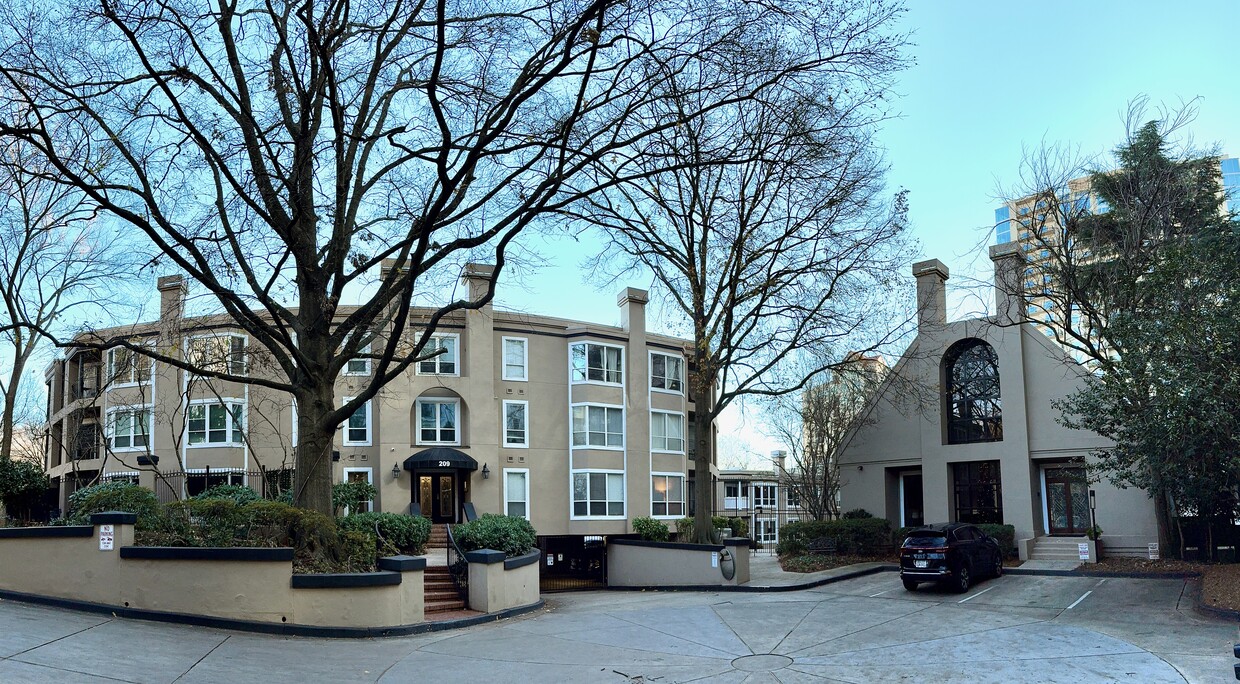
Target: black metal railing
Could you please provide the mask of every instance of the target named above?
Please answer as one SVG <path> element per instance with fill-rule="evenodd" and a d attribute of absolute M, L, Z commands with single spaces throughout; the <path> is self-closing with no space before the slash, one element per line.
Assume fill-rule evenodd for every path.
<path fill-rule="evenodd" d="M 468 604 L 468 562 L 456 541 L 452 531 L 452 524 L 446 524 L 447 535 L 446 560 L 448 569 L 458 593 L 463 601 Z"/>
<path fill-rule="evenodd" d="M 540 590 L 545 593 L 565 591 L 602 589 L 607 587 L 606 537 L 597 536 L 562 535 L 539 535 L 538 546 L 542 553 L 540 567 Z"/>

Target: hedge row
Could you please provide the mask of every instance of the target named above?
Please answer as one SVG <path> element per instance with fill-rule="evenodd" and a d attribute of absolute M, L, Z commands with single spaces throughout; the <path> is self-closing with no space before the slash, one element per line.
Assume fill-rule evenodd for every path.
<path fill-rule="evenodd" d="M 463 551 L 489 549 L 502 551 L 509 557 L 526 554 L 537 546 L 537 534 L 529 521 L 524 518 L 492 514 L 484 514 L 475 520 L 457 525 L 453 527 L 454 538 Z"/>
<path fill-rule="evenodd" d="M 900 546 L 911 531 L 920 528 L 914 527 L 903 527 L 892 530 L 890 523 L 887 519 L 854 517 L 837 520 L 792 522 L 781 527 L 777 552 L 781 555 L 801 555 L 815 542 L 828 539 L 834 540 L 836 552 L 842 554 L 878 554 Z M 997 540 L 1004 557 L 1010 557 L 1016 552 L 1014 527 L 1010 525 L 978 524 L 979 529 Z"/>

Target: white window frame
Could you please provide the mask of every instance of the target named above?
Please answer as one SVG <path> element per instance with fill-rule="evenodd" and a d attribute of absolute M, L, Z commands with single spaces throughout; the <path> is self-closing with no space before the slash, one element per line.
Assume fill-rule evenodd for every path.
<path fill-rule="evenodd" d="M 649 354 L 649 366 L 650 370 L 649 387 L 652 392 L 666 393 L 683 396 L 687 385 L 686 359 L 682 356 L 663 352 L 650 351 Z M 660 356 L 678 361 L 680 365 L 681 372 L 679 379 L 682 390 L 673 390 L 656 387 L 654 383 L 655 378 L 653 361 L 655 356 Z M 666 374 L 662 377 L 666 380 Z M 665 372 L 666 370 L 666 360 L 665 362 Z"/>
<path fill-rule="evenodd" d="M 650 446 L 652 453 L 663 453 L 684 454 L 687 440 L 686 433 L 686 425 L 687 421 L 684 413 L 669 411 L 651 410 L 650 436 L 651 440 Z M 666 449 L 667 437 L 666 425 L 668 416 L 680 418 L 681 434 L 681 449 Z M 664 440 L 665 448 L 656 448 L 655 444 L 654 423 L 658 415 L 664 422 Z"/>
<path fill-rule="evenodd" d="M 623 405 L 608 404 L 593 402 L 580 402 L 570 404 L 569 419 L 570 441 L 570 449 L 588 449 L 618 451 L 624 451 L 627 440 L 627 419 L 626 410 Z M 599 408 L 604 409 L 604 435 L 613 434 L 606 431 L 606 409 L 612 409 L 619 410 L 621 419 L 620 445 L 589 445 L 589 414 L 590 408 Z M 585 427 L 586 444 L 579 445 L 575 443 L 574 409 L 581 407 L 586 409 Z"/>
<path fill-rule="evenodd" d="M 350 440 L 350 433 L 351 427 L 349 423 L 356 411 L 344 420 L 342 426 L 343 430 L 342 439 L 342 446 L 368 447 L 372 446 L 373 438 L 373 427 L 372 404 L 372 400 L 368 400 L 357 410 L 364 410 L 366 436 L 365 440 Z M 354 398 L 345 396 L 342 400 L 342 406 L 346 404 Z"/>
<path fill-rule="evenodd" d="M 625 519 L 627 515 L 627 477 L 624 470 L 595 469 L 572 469 L 570 473 L 569 511 L 571 520 L 612 520 Z M 589 474 L 619 475 L 621 479 L 620 491 L 622 496 L 619 500 L 622 510 L 621 514 L 595 515 L 589 515 L 589 505 L 592 500 L 588 498 L 589 490 Z M 576 515 L 575 482 L 577 474 L 587 474 L 587 515 Z M 614 503 L 610 498 L 601 500 L 607 505 Z"/>
<path fill-rule="evenodd" d="M 105 443 L 110 451 L 117 453 L 124 452 L 144 452 L 153 451 L 152 439 L 153 427 L 153 406 L 148 404 L 134 405 L 116 406 L 108 409 L 105 416 Z M 141 412 L 146 414 L 146 445 L 132 446 L 132 439 L 135 434 L 131 428 L 129 435 L 131 445 L 119 448 L 115 444 L 115 413 L 127 413 L 136 414 Z"/>
<path fill-rule="evenodd" d="M 367 475 L 367 483 L 373 485 L 373 468 L 369 467 L 344 467 L 342 473 L 342 478 L 341 482 L 348 482 L 348 475 L 353 472 L 365 472 Z M 368 500 L 367 503 L 368 510 L 374 512 L 374 500 Z M 351 513 L 348 507 L 344 508 L 343 515 L 348 515 Z"/>
<path fill-rule="evenodd" d="M 627 364 L 626 355 L 626 349 L 623 345 L 613 344 L 588 339 L 569 342 L 568 360 L 569 364 L 569 381 L 571 385 L 582 384 L 589 384 L 616 387 L 623 387 Z M 590 380 L 589 375 L 589 349 L 591 345 L 605 348 L 618 349 L 620 354 L 619 380 L 614 382 L 605 380 Z M 573 357 L 573 349 L 577 346 L 584 346 L 586 360 L 585 379 L 579 380 L 574 378 Z M 604 366 L 603 370 L 605 378 L 607 370 Z"/>
<path fill-rule="evenodd" d="M 416 415 L 414 428 L 416 437 L 415 445 L 435 445 L 460 446 L 462 437 L 461 402 L 459 398 L 439 397 L 421 397 L 415 401 Z M 431 441 L 423 440 L 422 435 L 421 414 L 422 410 L 421 406 L 425 403 L 444 404 L 451 404 L 455 406 L 454 412 L 456 420 L 455 433 L 455 440 L 450 442 L 444 441 Z M 438 427 L 439 415 L 438 408 L 435 415 L 437 424 L 435 429 L 437 433 L 443 428 Z"/>
<path fill-rule="evenodd" d="M 777 517 L 762 516 L 754 518 L 754 540 L 761 544 L 768 544 L 772 543 L 777 544 L 779 540 L 779 527 Z M 760 533 L 764 523 L 770 523 L 771 529 L 771 536 L 765 539 Z"/>
<path fill-rule="evenodd" d="M 657 519 L 677 519 L 684 518 L 687 513 L 687 478 L 684 473 L 670 472 L 656 472 L 651 472 L 651 516 Z M 666 514 L 656 514 L 654 495 L 655 490 L 654 483 L 655 478 L 677 478 L 681 480 L 681 498 L 675 501 L 669 498 L 662 503 L 670 508 Z M 671 504 L 678 504 L 682 507 L 679 514 L 670 513 Z M 669 486 L 668 491 L 671 491 Z"/>
<path fill-rule="evenodd" d="M 112 347 L 107 350 L 105 368 L 107 388 L 116 388 L 133 387 L 150 381 L 154 373 L 154 359 L 143 356 L 138 352 L 127 347 Z M 116 380 L 115 354 L 122 351 L 130 355 L 128 374 L 130 379 L 123 382 Z M 146 361 L 148 365 L 146 376 L 144 379 L 139 372 L 141 361 Z"/>
<path fill-rule="evenodd" d="M 530 425 L 529 402 L 524 400 L 504 400 L 502 404 L 501 427 L 501 446 L 509 448 L 529 448 L 530 444 Z M 524 413 L 523 438 L 521 442 L 510 442 L 508 439 L 508 409 L 510 405 L 521 405 Z"/>
<path fill-rule="evenodd" d="M 185 339 L 185 361 L 200 368 L 204 366 L 194 363 L 193 354 L 195 341 L 208 339 L 229 338 L 228 351 L 229 355 L 223 371 L 207 368 L 213 372 L 239 376 L 247 376 L 249 368 L 248 349 L 248 337 L 242 334 L 230 332 L 219 332 L 189 336 Z M 235 372 L 233 367 L 232 350 L 232 339 L 241 339 L 241 367 L 240 372 Z"/>
<path fill-rule="evenodd" d="M 364 357 L 352 357 L 345 364 L 342 375 L 346 376 L 355 377 L 369 376 L 371 373 L 371 359 Z M 368 343 L 357 351 L 360 354 L 371 354 L 371 344 Z M 359 362 L 364 366 L 361 370 L 355 370 L 351 369 L 351 364 Z"/>
<path fill-rule="evenodd" d="M 774 483 L 763 482 L 752 483 L 750 488 L 751 498 L 751 508 L 761 507 L 775 509 L 778 503 L 778 485 Z M 769 487 L 770 497 L 759 497 L 759 490 L 765 492 Z"/>
<path fill-rule="evenodd" d="M 527 520 L 532 520 L 530 506 L 530 472 L 528 468 L 504 468 L 502 471 L 503 477 L 504 515 L 511 515 L 508 511 L 508 507 L 512 500 L 509 497 L 509 481 L 508 477 L 509 473 L 520 473 L 524 475 L 524 494 L 525 514 L 522 516 Z"/>
<path fill-rule="evenodd" d="M 415 365 L 416 375 L 425 376 L 459 377 L 461 373 L 461 349 L 459 333 L 435 333 L 429 337 L 427 347 L 429 347 L 431 342 L 450 338 L 454 340 L 453 351 L 453 372 L 441 372 L 439 369 L 446 355 L 441 354 L 429 359 L 418 361 Z M 436 372 L 423 371 L 423 363 L 436 363 Z M 435 344 L 437 350 L 439 345 Z M 425 346 L 423 352 L 427 351 Z"/>
<path fill-rule="evenodd" d="M 186 449 L 217 448 L 232 448 L 244 446 L 244 440 L 241 435 L 235 433 L 232 414 L 233 407 L 238 406 L 241 410 L 241 424 L 240 429 L 243 434 L 248 424 L 248 410 L 244 399 L 219 398 L 193 400 L 187 408 L 184 417 L 184 440 Z M 224 406 L 226 410 L 226 418 L 225 427 L 227 439 L 223 442 L 215 442 L 205 441 L 198 443 L 190 443 L 190 428 L 191 412 L 196 408 L 202 407 L 204 411 L 204 421 L 206 421 L 205 439 L 209 440 L 210 431 L 209 422 L 210 406 Z"/>
<path fill-rule="evenodd" d="M 529 354 L 529 343 L 528 338 L 522 337 L 503 336 L 501 339 L 501 376 L 503 381 L 528 382 L 529 374 L 529 366 L 528 362 Z M 522 360 L 521 365 L 523 377 L 513 377 L 508 374 L 507 348 L 508 342 L 520 342 L 522 351 Z"/>

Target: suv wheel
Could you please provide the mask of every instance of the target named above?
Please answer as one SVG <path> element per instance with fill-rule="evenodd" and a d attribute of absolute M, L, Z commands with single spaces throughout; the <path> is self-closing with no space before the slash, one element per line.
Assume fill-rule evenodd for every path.
<path fill-rule="evenodd" d="M 915 591 L 918 586 L 918 582 L 910 579 L 902 579 L 902 582 L 905 589 L 909 591 Z"/>
<path fill-rule="evenodd" d="M 1001 555 L 996 555 L 994 570 L 993 574 L 995 578 L 1001 577 L 1003 573 L 1003 559 Z"/>
<path fill-rule="evenodd" d="M 955 589 L 962 593 L 968 590 L 971 585 L 971 576 L 969 568 L 967 564 L 961 564 L 955 575 Z"/>

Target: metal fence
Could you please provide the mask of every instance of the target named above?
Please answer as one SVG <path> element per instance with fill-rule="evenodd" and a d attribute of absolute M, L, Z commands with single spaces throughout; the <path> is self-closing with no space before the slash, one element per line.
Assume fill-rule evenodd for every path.
<path fill-rule="evenodd" d="M 730 520 L 737 519 L 743 521 L 744 536 L 752 540 L 755 552 L 773 554 L 779 540 L 779 532 L 785 524 L 809 519 L 806 513 L 798 508 L 782 508 L 755 506 L 751 508 L 729 507 L 713 511 L 713 516 L 726 518 Z"/>
<path fill-rule="evenodd" d="M 269 470 L 212 469 L 208 467 L 200 470 L 157 473 L 154 488 L 158 500 L 163 504 L 185 499 L 196 495 L 214 486 L 227 484 L 248 486 L 265 498 L 272 499 L 279 498 L 281 494 L 292 489 L 295 471 L 291 469 Z"/>
<path fill-rule="evenodd" d="M 538 545 L 541 552 L 540 577 L 540 590 L 545 593 L 578 590 L 601 589 L 607 587 L 606 560 L 606 536 L 552 535 L 538 537 Z"/>

